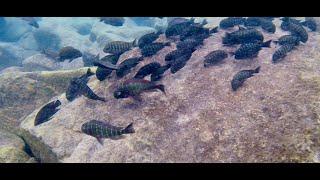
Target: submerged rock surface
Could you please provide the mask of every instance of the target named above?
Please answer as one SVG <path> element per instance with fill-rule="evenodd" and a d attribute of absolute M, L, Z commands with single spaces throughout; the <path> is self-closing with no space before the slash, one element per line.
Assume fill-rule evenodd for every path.
<path fill-rule="evenodd" d="M 39 109 L 35 110 L 21 123 L 20 127 L 32 135 L 33 141 L 43 144 L 35 148 L 46 162 L 48 153 L 55 160 L 61 162 L 320 162 L 320 131 L 319 127 L 320 97 L 320 46 L 320 36 L 318 32 L 309 32 L 309 41 L 288 54 L 287 58 L 276 64 L 272 64 L 271 60 L 273 52 L 278 48 L 273 44 L 271 48 L 262 49 L 257 58 L 245 61 L 235 61 L 233 57 L 229 57 L 221 64 L 208 68 L 203 67 L 204 56 L 213 50 L 224 49 L 231 51 L 236 47 L 223 47 L 221 41 L 224 31 L 220 31 L 204 41 L 204 45 L 199 49 L 195 51 L 185 67 L 173 75 L 166 71 L 162 81 L 167 93 L 166 97 L 161 92 L 144 93 L 142 103 L 134 102 L 130 99 L 116 100 L 112 94 L 117 84 L 135 75 L 138 69 L 144 65 L 153 61 L 157 61 L 164 65 L 164 56 L 175 48 L 173 44 L 158 52 L 156 56 L 146 58 L 124 79 L 118 80 L 113 72 L 111 79 L 100 82 L 95 77 L 91 77 L 88 85 L 97 94 L 107 98 L 106 102 L 94 101 L 82 96 L 68 103 L 63 93 L 59 98 L 62 103 L 61 108 L 50 121 L 34 127 L 34 119 Z M 125 126 L 132 122 L 136 132 L 117 140 L 104 138 L 102 146 L 94 137 L 79 132 L 82 124 L 93 119 L 102 120 L 118 126 Z M 252 69 L 261 66 L 260 73 L 249 79 L 235 93 L 231 89 L 230 82 L 234 74 L 243 69 Z M 120 56 L 120 62 L 129 57 L 134 57 L 140 55 L 140 51 L 136 48 Z M 265 34 L 265 40 L 278 38 L 286 33 L 277 28 L 276 34 Z M 216 26 L 219 21 L 209 20 L 208 26 Z M 50 153 L 40 148 L 45 145 L 50 149 Z M 279 22 L 275 22 L 279 28 Z"/>

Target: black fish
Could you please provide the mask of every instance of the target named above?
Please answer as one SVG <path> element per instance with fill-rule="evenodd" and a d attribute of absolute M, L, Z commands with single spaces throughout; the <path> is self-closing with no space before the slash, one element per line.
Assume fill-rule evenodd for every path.
<path fill-rule="evenodd" d="M 96 100 L 105 101 L 105 98 L 100 97 L 95 94 L 87 85 L 87 83 L 89 79 L 88 77 L 92 75 L 94 73 L 92 73 L 89 68 L 87 74 L 84 75 L 80 77 L 71 79 L 68 88 L 66 92 L 66 97 L 68 101 L 72 101 L 76 98 L 82 95 L 90 99 Z"/>
<path fill-rule="evenodd" d="M 136 66 L 137 66 L 139 62 L 143 60 L 143 57 L 134 57 L 136 58 L 131 58 L 127 59 L 120 63 L 118 67 L 120 67 L 118 68 L 120 69 L 116 70 L 116 73 L 117 77 L 121 78 L 128 74 L 129 72 L 130 74 L 131 69 Z"/>
<path fill-rule="evenodd" d="M 225 51 L 221 50 L 216 50 L 209 53 L 209 54 L 204 57 L 205 58 L 204 63 L 204 67 L 208 67 L 212 65 L 214 65 L 220 62 L 224 59 L 228 57 L 228 55 Z"/>
<path fill-rule="evenodd" d="M 220 28 L 225 29 L 230 28 L 235 26 L 244 24 L 245 20 L 245 18 L 241 17 L 229 17 L 227 18 L 226 18 L 222 20 L 221 20 L 219 24 Z"/>
<path fill-rule="evenodd" d="M 154 43 L 153 43 L 145 45 L 141 50 L 141 54 L 145 57 L 147 57 L 151 56 L 155 54 L 166 46 L 170 46 L 170 42 L 165 43 L 161 43 L 158 42 Z"/>
<path fill-rule="evenodd" d="M 302 25 L 309 28 L 311 31 L 316 31 L 317 29 L 317 25 L 315 19 L 312 17 L 306 17 L 304 22 L 301 22 L 301 26 Z"/>
<path fill-rule="evenodd" d="M 96 76 L 98 80 L 102 81 L 106 79 L 108 75 L 109 76 L 112 72 L 112 69 L 105 68 L 101 67 L 98 66 L 97 70 L 96 71 Z M 118 61 L 119 57 L 119 55 L 108 55 L 99 60 L 102 61 L 108 62 L 114 65 L 116 65 Z"/>
<path fill-rule="evenodd" d="M 209 29 L 203 27 L 197 24 L 193 24 L 195 25 L 192 25 L 185 29 L 180 35 L 180 39 L 183 40 L 187 38 L 187 37 L 194 36 L 200 34 L 208 34 L 209 36 L 210 32 Z"/>
<path fill-rule="evenodd" d="M 69 63 L 70 62 L 75 59 L 82 56 L 82 53 L 78 50 L 70 46 L 67 46 L 63 48 L 59 51 L 59 60 L 61 61 L 65 61 L 63 60 L 69 59 Z"/>
<path fill-rule="evenodd" d="M 287 26 L 288 30 L 289 31 L 293 34 L 292 35 L 298 36 L 299 37 L 301 42 L 306 43 L 308 39 L 308 34 L 306 30 L 304 29 L 302 25 L 298 24 L 291 23 L 289 22 Z"/>
<path fill-rule="evenodd" d="M 266 31 L 270 33 L 275 33 L 276 29 L 276 28 L 275 24 L 271 21 L 263 18 L 260 19 L 261 28 Z"/>
<path fill-rule="evenodd" d="M 105 53 L 109 53 L 117 55 L 120 55 L 125 52 L 131 50 L 134 46 L 135 48 L 136 42 L 136 40 L 135 40 L 132 42 L 116 41 L 110 42 L 106 44 L 103 50 Z"/>
<path fill-rule="evenodd" d="M 276 50 L 274 54 L 273 53 L 272 62 L 274 63 L 278 62 L 278 61 L 286 56 L 288 52 L 289 52 L 294 49 L 295 45 L 296 44 L 286 44 L 282 46 L 277 50 Z"/>
<path fill-rule="evenodd" d="M 102 138 L 111 138 L 117 136 L 119 136 L 125 134 L 134 133 L 135 131 L 133 127 L 133 123 L 130 123 L 126 128 L 113 126 L 112 125 L 106 122 L 104 122 L 96 120 L 91 120 L 91 121 L 84 123 L 81 127 L 81 131 L 86 134 L 95 137 L 102 145 Z"/>
<path fill-rule="evenodd" d="M 191 20 L 179 23 L 175 23 L 171 25 L 169 23 L 168 27 L 165 32 L 166 37 L 170 37 L 179 35 L 187 28 L 192 24 L 194 23 L 194 19 L 192 20 Z"/>
<path fill-rule="evenodd" d="M 299 45 L 300 39 L 299 37 L 292 35 L 285 35 L 281 37 L 277 40 L 279 41 L 274 41 L 274 42 L 279 44 L 281 45 L 290 44 Z"/>
<path fill-rule="evenodd" d="M 144 47 L 145 45 L 150 44 L 156 40 L 157 38 L 158 40 L 158 38 L 161 33 L 161 32 L 156 33 L 154 32 L 152 33 L 146 34 L 141 37 L 138 41 L 138 45 L 140 49 Z"/>
<path fill-rule="evenodd" d="M 182 56 L 181 56 L 173 61 L 174 62 L 169 63 L 171 64 L 170 70 L 172 74 L 176 73 L 178 71 L 183 68 L 186 64 L 188 60 L 189 60 L 192 55 L 191 53 L 187 53 L 185 54 Z"/>
<path fill-rule="evenodd" d="M 258 41 L 260 42 L 250 43 L 243 44 L 239 47 L 240 48 L 236 50 L 235 55 L 235 59 L 245 59 L 250 58 L 257 57 L 259 52 L 262 48 L 263 47 L 270 47 L 271 40 L 268 41 L 263 43 L 263 42 Z"/>
<path fill-rule="evenodd" d="M 253 42 L 259 41 L 263 41 L 264 38 L 262 33 L 257 30 L 252 28 L 247 28 L 249 29 L 240 29 L 237 31 L 230 33 L 227 32 L 223 38 L 223 44 L 228 45 L 241 44 Z"/>
<path fill-rule="evenodd" d="M 45 122 L 49 121 L 56 112 L 60 110 L 56 108 L 61 105 L 61 102 L 58 100 L 54 101 L 53 101 L 47 104 L 43 107 L 40 110 L 37 114 L 35 118 L 34 125 L 36 126 Z"/>
<path fill-rule="evenodd" d="M 247 79 L 253 76 L 255 75 L 253 74 L 259 73 L 260 69 L 260 66 L 255 69 L 253 70 L 243 70 L 237 73 L 233 78 L 231 82 L 231 86 L 233 91 L 236 91 L 239 87 L 243 86 L 242 85 L 246 80 Z"/>
<path fill-rule="evenodd" d="M 93 62 L 93 65 L 96 66 L 104 68 L 113 70 L 117 70 L 118 68 L 118 67 L 110 62 L 106 61 L 97 60 Z"/>
<path fill-rule="evenodd" d="M 151 74 L 151 81 L 157 81 L 161 79 L 163 74 L 171 67 L 171 64 L 167 64 L 159 68 Z"/>
<path fill-rule="evenodd" d="M 179 48 L 181 49 L 177 49 L 168 53 L 165 57 L 165 61 L 170 61 L 176 59 L 181 56 L 187 53 L 191 53 L 193 52 L 189 49 L 185 48 Z"/>
<path fill-rule="evenodd" d="M 140 68 L 136 75 L 133 77 L 138 79 L 142 79 L 146 76 L 153 73 L 156 70 L 161 67 L 161 64 L 157 62 L 154 62 L 150 63 Z"/>
<path fill-rule="evenodd" d="M 103 23 L 108 24 L 114 26 L 122 26 L 124 23 L 125 19 L 122 17 L 100 17 L 100 22 L 105 22 Z"/>
<path fill-rule="evenodd" d="M 202 44 L 202 41 L 196 39 L 190 38 L 191 39 L 186 39 L 183 41 L 178 42 L 176 46 L 178 50 L 182 50 L 185 51 L 189 50 L 193 51 L 197 48 L 196 47 Z"/>

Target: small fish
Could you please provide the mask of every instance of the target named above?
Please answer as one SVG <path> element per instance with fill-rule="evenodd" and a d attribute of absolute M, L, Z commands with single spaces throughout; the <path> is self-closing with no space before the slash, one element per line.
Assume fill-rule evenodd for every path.
<path fill-rule="evenodd" d="M 127 51 L 131 50 L 132 48 L 136 46 L 136 40 L 135 40 L 132 42 L 116 41 L 110 42 L 106 44 L 103 50 L 105 53 L 109 53 L 117 55 L 120 55 Z"/>
<path fill-rule="evenodd" d="M 181 56 L 187 53 L 191 53 L 193 52 L 189 49 L 185 48 L 179 48 L 181 49 L 177 49 L 168 53 L 165 57 L 165 61 L 170 61 L 176 59 Z"/>
<path fill-rule="evenodd" d="M 116 73 L 117 77 L 121 78 L 128 74 L 129 72 L 130 74 L 131 69 L 136 66 L 137 66 L 139 62 L 143 60 L 143 57 L 133 57 L 135 58 L 130 58 L 125 60 L 119 64 L 118 68 L 120 69 L 116 70 Z"/>
<path fill-rule="evenodd" d="M 169 24 L 165 32 L 165 34 L 167 38 L 170 37 L 179 35 L 187 28 L 192 24 L 194 24 L 194 19 L 190 19 L 192 20 L 188 20 L 184 22 L 178 23 L 173 23 Z"/>
<path fill-rule="evenodd" d="M 259 42 L 242 44 L 236 51 L 235 54 L 235 59 L 245 59 L 250 58 L 257 57 L 259 52 L 263 47 L 267 47 L 270 48 L 270 46 L 271 40 L 270 40 L 266 42 Z"/>
<path fill-rule="evenodd" d="M 162 66 L 161 65 L 161 64 L 157 62 L 154 62 L 150 63 L 140 68 L 136 75 L 133 77 L 138 79 L 142 79 L 146 76 L 153 73 L 155 71 Z"/>
<path fill-rule="evenodd" d="M 241 87 L 244 82 L 249 78 L 253 76 L 255 75 L 253 74 L 259 73 L 260 69 L 260 66 L 255 69 L 253 70 L 243 70 L 237 73 L 233 78 L 231 82 L 231 86 L 233 91 L 235 91 L 240 87 Z"/>
<path fill-rule="evenodd" d="M 36 28 L 39 28 L 39 25 L 34 17 L 21 17 L 21 19 L 27 22 L 28 22 L 28 24 Z"/>
<path fill-rule="evenodd" d="M 290 44 L 299 45 L 300 41 L 300 38 L 296 36 L 292 35 L 283 35 L 285 36 L 281 36 L 278 40 L 279 41 L 273 41 L 276 43 L 281 45 Z"/>
<path fill-rule="evenodd" d="M 204 62 L 204 67 L 208 67 L 212 65 L 214 65 L 222 61 L 223 60 L 228 57 L 228 55 L 225 51 L 221 50 L 216 50 L 211 52 L 203 58 L 205 59 Z"/>
<path fill-rule="evenodd" d="M 158 89 L 164 93 L 165 95 L 165 92 L 164 85 L 160 84 L 156 84 L 153 82 L 147 80 L 141 79 L 130 79 L 126 81 L 114 92 L 114 96 L 116 99 L 125 98 L 131 97 L 137 100 L 141 101 L 140 96 L 141 93 L 151 91 Z"/>
<path fill-rule="evenodd" d="M 121 127 L 117 127 L 110 124 L 109 123 L 96 120 L 91 120 L 91 121 L 84 123 L 81 127 L 81 131 L 86 134 L 94 137 L 97 138 L 97 139 L 100 144 L 104 144 L 102 142 L 102 138 L 111 138 L 125 134 L 135 133 L 135 131 L 133 127 L 133 123 L 131 123 L 126 127 L 125 128 Z"/>
<path fill-rule="evenodd" d="M 89 81 L 89 76 L 93 75 L 93 74 L 89 68 L 86 74 L 80 77 L 71 79 L 68 88 L 66 92 L 66 97 L 68 101 L 72 101 L 76 98 L 82 95 L 90 99 L 96 100 L 105 101 L 105 98 L 100 97 L 93 92 L 87 85 L 88 79 Z"/>
<path fill-rule="evenodd" d="M 185 55 L 181 56 L 173 61 L 174 62 L 169 63 L 171 64 L 170 71 L 173 74 L 180 70 L 181 69 L 185 66 L 187 62 L 190 58 L 193 55 L 189 53 L 186 53 L 188 54 L 183 54 Z"/>
<path fill-rule="evenodd" d="M 53 101 L 47 104 L 43 107 L 40 110 L 37 114 L 35 118 L 34 125 L 35 126 L 36 126 L 45 122 L 49 121 L 56 112 L 60 110 L 56 108 L 61 105 L 61 102 L 58 100 L 55 101 Z"/>
<path fill-rule="evenodd" d="M 158 33 L 153 32 L 153 33 L 146 34 L 141 37 L 138 41 L 138 46 L 140 49 L 144 47 L 145 45 L 150 44 L 156 40 L 157 38 L 158 40 L 159 34 L 160 36 L 161 32 L 156 32 Z"/>
<path fill-rule="evenodd" d="M 304 29 L 302 25 L 298 24 L 291 23 L 289 22 L 287 26 L 289 32 L 290 30 L 291 34 L 299 37 L 301 42 L 306 43 L 308 39 L 308 34 L 306 30 Z"/>
<path fill-rule="evenodd" d="M 209 34 L 209 29 L 205 28 L 204 29 L 201 25 L 195 24 L 193 25 L 192 25 L 185 29 L 180 35 L 180 39 L 183 40 L 187 38 L 187 37 L 194 36 L 200 34 L 208 34 L 209 36 L 210 32 Z"/>
<path fill-rule="evenodd" d="M 315 19 L 312 17 L 307 17 L 306 16 L 305 21 L 301 22 L 301 26 L 302 25 L 309 28 L 311 31 L 316 31 L 317 29 L 317 25 Z"/>
<path fill-rule="evenodd" d="M 45 55 L 45 56 L 54 60 L 58 60 L 59 58 L 59 52 L 52 50 L 48 48 L 45 48 L 41 50 L 41 53 Z"/>
<path fill-rule="evenodd" d="M 276 28 L 275 24 L 271 21 L 263 18 L 260 19 L 261 28 L 267 32 L 271 33 L 275 33 L 276 29 Z"/>
<path fill-rule="evenodd" d="M 105 22 L 103 23 L 108 24 L 114 26 L 122 26 L 124 23 L 125 19 L 122 17 L 100 17 L 100 22 Z"/>
<path fill-rule="evenodd" d="M 59 58 L 57 58 L 61 61 L 65 61 L 63 60 L 69 59 L 69 63 L 70 62 L 75 59 L 79 57 L 82 57 L 82 53 L 78 50 L 70 46 L 67 46 L 60 49 L 59 54 Z"/>
<path fill-rule="evenodd" d="M 151 75 L 151 81 L 157 81 L 161 79 L 163 74 L 171 67 L 171 64 L 167 64 L 163 66 L 154 71 Z"/>
<path fill-rule="evenodd" d="M 202 41 L 196 40 L 198 39 L 189 38 L 191 39 L 186 39 L 183 41 L 178 42 L 176 46 L 177 48 L 177 49 L 185 51 L 188 50 L 194 51 L 196 48 L 198 46 L 202 44 Z"/>
<path fill-rule="evenodd" d="M 169 42 L 163 43 L 155 42 L 157 43 L 152 43 L 144 46 L 141 50 L 141 54 L 145 57 L 149 57 L 150 56 L 155 55 L 155 54 L 166 46 L 170 46 L 171 43 Z"/>
<path fill-rule="evenodd" d="M 286 45 L 282 45 L 279 49 L 277 49 L 273 55 L 272 60 L 273 63 L 276 63 L 277 62 L 286 56 L 288 52 L 289 52 L 294 49 L 295 45 L 296 44 L 284 44 Z"/>
<path fill-rule="evenodd" d="M 223 38 L 223 44 L 228 45 L 241 44 L 253 42 L 259 41 L 263 41 L 264 38 L 262 33 L 261 32 L 257 30 L 252 28 L 247 28 L 249 29 L 240 29 L 237 31 L 230 33 L 227 32 Z"/>
<path fill-rule="evenodd" d="M 219 26 L 222 29 L 227 29 L 235 26 L 244 24 L 244 23 L 246 19 L 242 17 L 229 17 L 227 18 L 226 18 L 220 21 Z"/>
<path fill-rule="evenodd" d="M 98 66 L 97 70 L 96 71 L 96 76 L 98 80 L 102 81 L 106 79 L 112 72 L 112 69 L 100 67 Z M 108 55 L 99 60 L 102 61 L 108 62 L 114 65 L 116 65 L 118 61 L 119 57 L 119 55 Z"/>

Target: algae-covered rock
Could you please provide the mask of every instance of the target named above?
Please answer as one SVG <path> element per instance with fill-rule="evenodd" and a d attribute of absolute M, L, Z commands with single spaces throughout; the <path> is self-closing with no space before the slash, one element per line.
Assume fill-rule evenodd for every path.
<path fill-rule="evenodd" d="M 276 64 L 271 62 L 272 55 L 278 47 L 273 43 L 270 48 L 261 49 L 258 57 L 251 60 L 237 61 L 232 57 L 227 58 L 221 64 L 208 68 L 203 67 L 204 57 L 213 50 L 224 49 L 229 52 L 234 51 L 237 47 L 224 47 L 221 42 L 221 38 L 226 31 L 220 31 L 204 41 L 204 45 L 195 51 L 185 67 L 173 75 L 167 70 L 161 83 L 165 85 L 166 95 L 159 92 L 150 92 L 142 95 L 142 102 L 135 102 L 131 99 L 116 99 L 112 96 L 116 86 L 128 79 L 133 77 L 139 68 L 151 62 L 156 61 L 165 64 L 164 58 L 167 53 L 175 49 L 174 45 L 166 47 L 152 57 L 145 58 L 129 75 L 121 79 L 117 79 L 113 73 L 111 79 L 101 82 L 91 76 L 88 84 L 97 95 L 107 98 L 106 102 L 94 101 L 82 96 L 71 102 L 67 102 L 64 93 L 58 97 L 62 102 L 61 108 L 50 121 L 34 127 L 34 119 L 39 109 L 34 110 L 19 126 L 33 136 L 35 142 L 40 142 L 51 151 L 38 149 L 44 159 L 49 155 L 62 162 L 319 162 L 320 144 L 319 134 L 320 90 L 320 58 L 320 35 L 316 32 L 309 32 L 309 39 L 306 44 L 302 44 L 288 54 L 286 58 Z M 80 132 L 82 124 L 93 119 L 102 120 L 117 126 L 125 126 L 132 122 L 136 132 L 119 139 L 103 139 L 103 146 L 95 138 Z M 261 66 L 261 72 L 249 79 L 236 92 L 232 91 L 230 82 L 235 74 L 241 70 L 255 68 Z M 136 48 L 120 56 L 119 63 L 129 57 L 135 57 L 140 55 L 140 51 Z M 287 33 L 278 28 L 275 34 L 269 34 L 264 32 L 265 40 L 276 39 Z M 215 21 L 210 21 L 208 26 L 215 25 Z M 278 27 L 281 21 L 274 20 Z M 160 39 L 166 40 L 161 35 Z"/>
<path fill-rule="evenodd" d="M 43 54 L 36 54 L 30 57 L 23 60 L 22 64 L 24 68 L 25 71 L 50 71 L 58 69 L 60 67 L 55 60 L 48 58 Z"/>

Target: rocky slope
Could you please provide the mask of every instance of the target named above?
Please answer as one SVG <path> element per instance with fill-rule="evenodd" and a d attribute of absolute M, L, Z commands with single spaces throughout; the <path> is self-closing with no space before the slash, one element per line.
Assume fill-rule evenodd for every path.
<path fill-rule="evenodd" d="M 204 45 L 194 52 L 187 65 L 175 74 L 166 73 L 161 83 L 165 85 L 167 96 L 159 92 L 144 93 L 142 103 L 135 102 L 130 99 L 118 100 L 113 98 L 112 94 L 116 86 L 126 79 L 131 78 L 140 67 L 152 61 L 157 61 L 163 64 L 165 55 L 174 49 L 174 45 L 164 48 L 155 56 L 147 58 L 135 68 L 133 73 L 123 79 L 116 79 L 114 73 L 111 79 L 100 82 L 92 76 L 88 85 L 99 95 L 107 98 L 107 102 L 100 102 L 81 97 L 71 102 L 67 102 L 64 93 L 58 97 L 62 102 L 61 110 L 56 113 L 52 120 L 36 127 L 33 126 L 35 116 L 39 109 L 31 113 L 19 126 L 33 137 L 32 142 L 39 145 L 30 148 L 37 149 L 35 156 L 41 156 L 44 162 L 188 162 L 320 162 L 319 142 L 320 78 L 319 74 L 320 36 L 318 32 L 309 32 L 309 41 L 299 46 L 282 61 L 276 64 L 271 64 L 271 57 L 277 47 L 273 44 L 271 48 L 266 48 L 262 50 L 257 58 L 245 61 L 236 61 L 231 57 L 227 58 L 222 64 L 208 68 L 203 68 L 203 57 L 213 50 L 222 49 L 233 51 L 236 47 L 223 47 L 221 41 L 224 31 L 220 32 L 205 40 Z M 125 126 L 133 122 L 136 133 L 127 135 L 120 139 L 104 139 L 103 146 L 94 138 L 79 132 L 81 125 L 92 119 L 96 119 L 106 121 L 118 126 Z M 241 70 L 254 68 L 261 66 L 260 73 L 246 81 L 238 91 L 232 92 L 230 82 L 234 74 Z M 140 51 L 136 48 L 122 55 L 120 61 L 139 55 Z M 277 28 L 277 32 L 273 34 L 264 34 L 266 40 L 275 39 L 286 33 Z M 217 21 L 210 21 L 209 26 L 215 26 Z"/>

